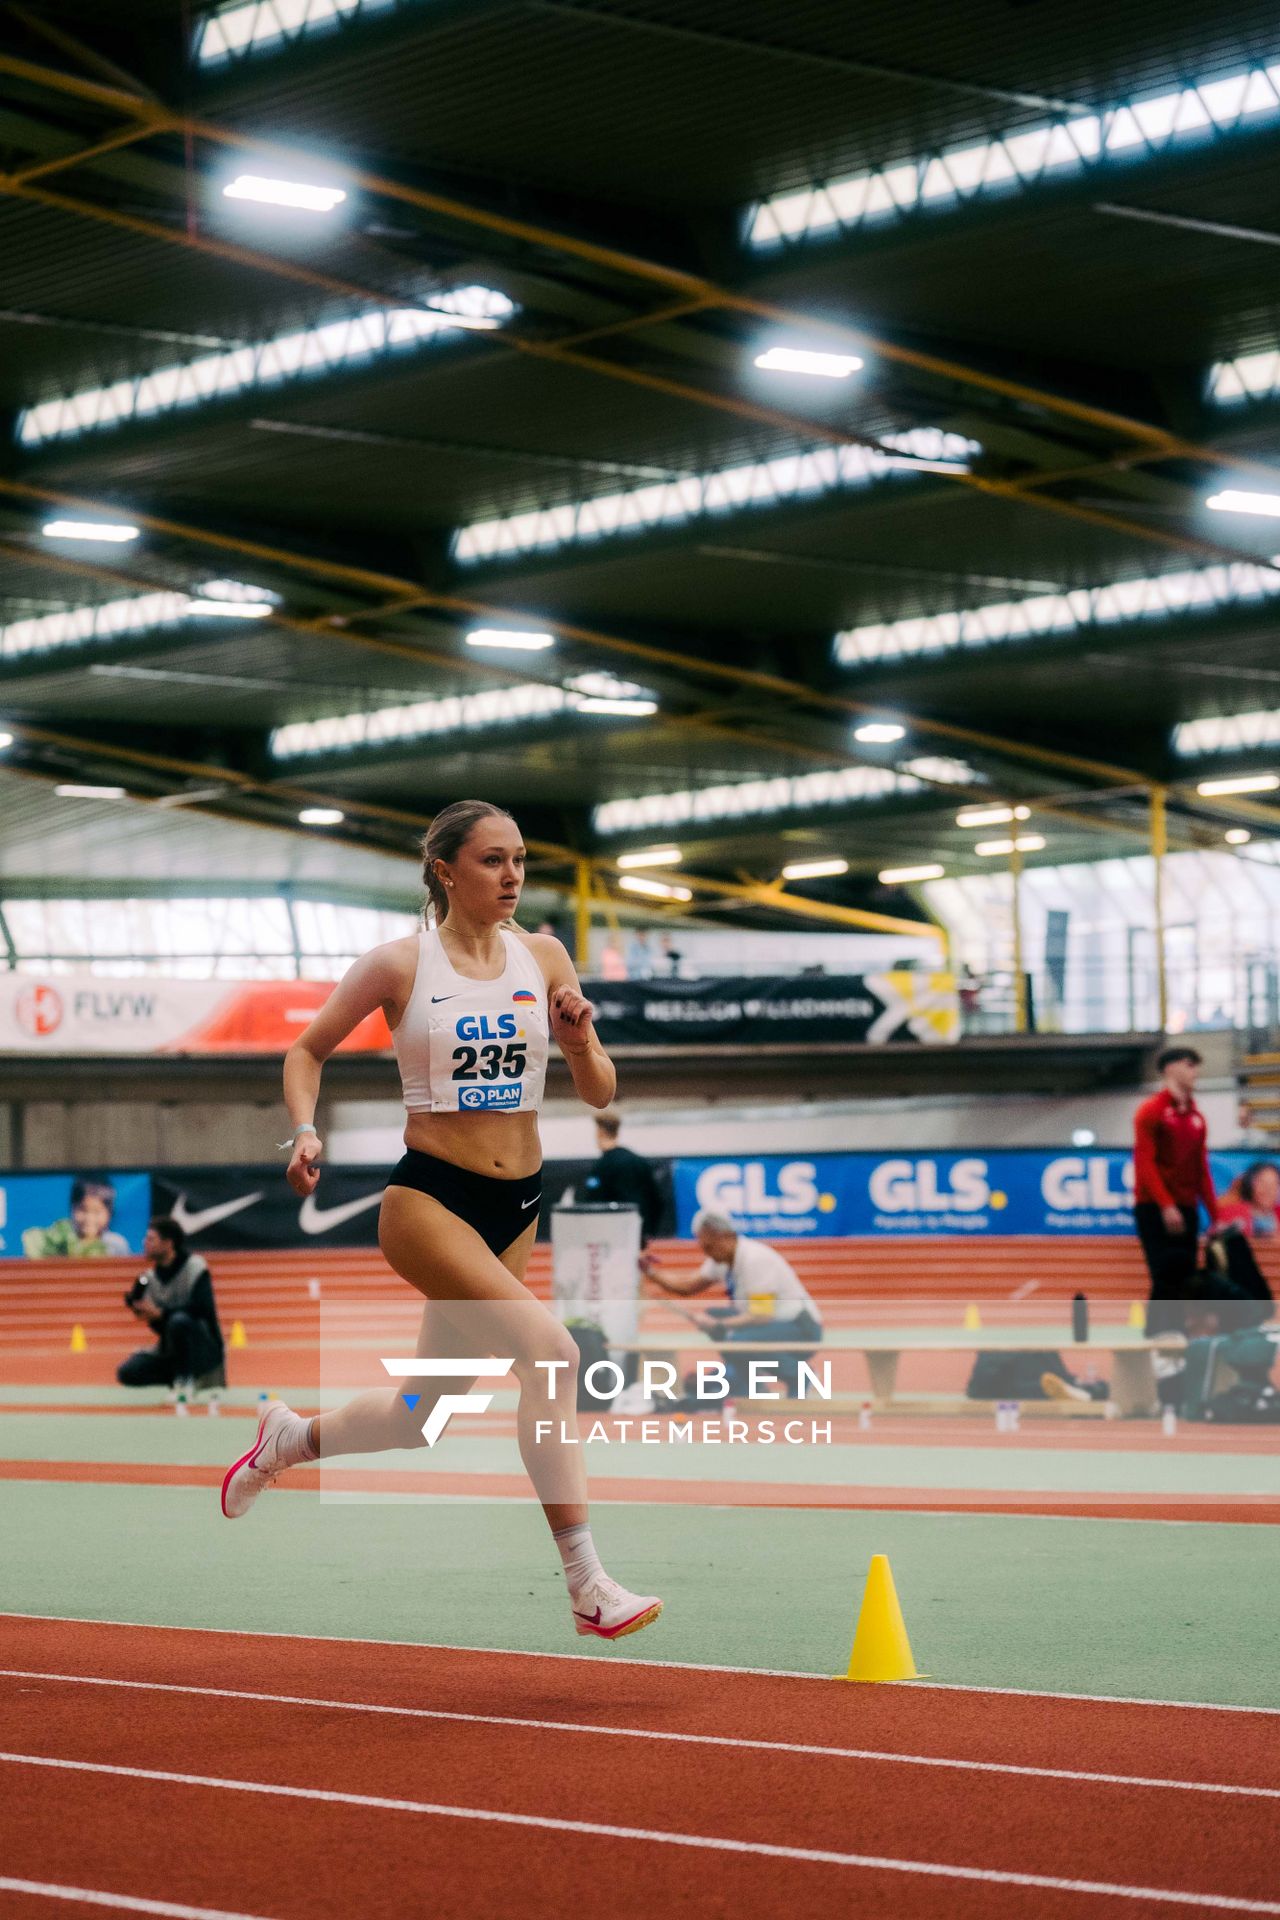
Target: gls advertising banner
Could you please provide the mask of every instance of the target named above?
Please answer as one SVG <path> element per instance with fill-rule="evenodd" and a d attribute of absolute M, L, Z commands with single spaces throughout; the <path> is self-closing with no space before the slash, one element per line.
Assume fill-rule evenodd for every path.
<path fill-rule="evenodd" d="M 1004 1150 L 987 1153 L 882 1156 L 870 1153 L 789 1158 L 770 1155 L 748 1160 L 677 1160 L 673 1168 L 678 1235 L 688 1237 L 696 1210 L 707 1207 L 729 1215 L 744 1234 L 763 1237 L 914 1235 L 1040 1236 L 1125 1233 L 1132 1231 L 1132 1157 L 1119 1151 L 1062 1152 Z M 1210 1154 L 1214 1180 L 1220 1193 L 1257 1155 L 1236 1152 Z"/>

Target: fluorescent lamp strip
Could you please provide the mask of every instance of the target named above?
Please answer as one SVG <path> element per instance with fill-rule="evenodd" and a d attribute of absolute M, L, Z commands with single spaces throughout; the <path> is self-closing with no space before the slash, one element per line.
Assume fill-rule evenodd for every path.
<path fill-rule="evenodd" d="M 1137 159 L 1154 156 L 1182 142 L 1205 141 L 1220 133 L 1280 115 L 1280 67 L 1278 63 L 1143 99 L 1107 112 L 1062 119 L 982 143 L 924 156 L 773 197 L 757 205 L 748 216 L 748 243 L 755 248 L 770 248 L 820 235 L 897 221 L 922 208 L 955 210 L 980 197 L 1014 192 L 1045 179 L 1101 168 L 1117 157 L 1131 165 Z"/>
<path fill-rule="evenodd" d="M 201 357 L 195 360 L 37 404 L 19 414 L 18 437 L 26 446 L 77 436 L 135 418 L 146 418 L 228 397 L 249 389 L 315 375 L 413 347 L 463 329 L 491 330 L 501 325 L 516 309 L 502 294 L 477 285 L 440 296 L 432 308 L 375 309 L 311 329 Z"/>
<path fill-rule="evenodd" d="M 655 827 L 670 828 L 684 823 L 777 814 L 879 800 L 887 796 L 922 792 L 927 784 L 980 785 L 983 777 L 963 762 L 940 757 L 922 757 L 906 763 L 901 771 L 875 767 L 851 767 L 719 785 L 696 790 L 653 794 L 604 802 L 593 811 L 593 827 L 602 835 Z"/>
<path fill-rule="evenodd" d="M 164 629 L 191 617 L 260 618 L 273 611 L 270 603 L 280 597 L 232 580 L 209 583 L 202 591 L 208 598 L 166 590 L 35 616 L 0 627 L 0 658 L 8 658 Z"/>
<path fill-rule="evenodd" d="M 269 747 L 274 758 L 286 759 L 422 737 L 443 735 L 548 718 L 574 709 L 575 699 L 559 687 L 530 683 L 400 706 L 288 724 L 272 732 Z"/>
<path fill-rule="evenodd" d="M 1280 595 L 1280 572 L 1242 562 L 1124 581 L 1109 585 L 854 628 L 835 635 L 835 654 L 841 665 L 854 667 L 874 661 L 948 652 L 960 648 L 980 648 L 1081 629 L 1146 619 L 1162 619 L 1220 607 L 1259 601 Z"/>
<path fill-rule="evenodd" d="M 1208 377 L 1208 395 L 1215 402 L 1228 405 L 1271 396 L 1280 391 L 1280 349 L 1270 349 L 1213 364 Z"/>
<path fill-rule="evenodd" d="M 1205 754 L 1236 751 L 1280 743 L 1280 710 L 1261 710 L 1225 716 L 1209 717 L 1180 724 L 1174 728 L 1172 743 L 1176 754 L 1185 757 L 1195 757 Z"/>
<path fill-rule="evenodd" d="M 327 30 L 368 15 L 385 13 L 404 0 L 249 0 L 248 4 L 233 4 L 209 15 L 195 29 L 195 57 L 199 65 L 208 65 L 259 50 L 277 50 L 316 31 Z"/>
<path fill-rule="evenodd" d="M 885 438 L 888 454 L 858 446 L 833 447 L 700 475 L 690 475 L 627 491 L 475 523 L 458 530 L 453 545 L 454 559 L 466 563 L 585 543 L 696 518 L 774 505 L 781 501 L 861 486 L 910 469 L 908 461 L 922 460 L 961 466 L 981 448 L 976 442 L 935 429 L 918 429 Z"/>
<path fill-rule="evenodd" d="M 0 627 L 0 658 L 8 658 L 158 629 L 174 625 L 185 619 L 191 596 L 181 593 L 159 592 L 26 618 Z"/>

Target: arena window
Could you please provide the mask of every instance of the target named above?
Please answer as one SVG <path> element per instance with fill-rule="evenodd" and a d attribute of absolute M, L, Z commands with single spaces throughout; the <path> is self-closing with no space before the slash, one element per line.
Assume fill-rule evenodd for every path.
<path fill-rule="evenodd" d="M 491 331 L 501 326 L 516 310 L 504 294 L 473 285 L 433 297 L 431 307 L 375 308 L 257 343 L 232 347 L 197 359 L 37 403 L 19 413 L 17 436 L 26 446 L 73 437 L 133 419 L 148 418 L 301 377 L 311 377 L 418 346 L 464 330 Z"/>
<path fill-rule="evenodd" d="M 966 471 L 969 458 L 982 449 L 974 441 L 936 429 L 924 428 L 884 438 L 885 451 L 857 445 L 833 446 L 704 474 L 676 475 L 652 485 L 470 524 L 456 532 L 453 547 L 455 560 L 473 562 L 599 540 L 705 516 L 723 515 L 873 483 L 889 476 L 938 469 Z"/>
<path fill-rule="evenodd" d="M 748 217 L 748 243 L 755 248 L 771 248 L 827 234 L 897 221 L 924 208 L 957 209 L 980 197 L 1017 192 L 1045 179 L 1100 168 L 1117 157 L 1129 164 L 1189 141 L 1202 141 L 1280 114 L 1280 64 L 1243 71 L 1097 113 L 1086 112 L 1003 135 L 991 141 L 924 155 L 772 197 L 757 204 Z"/>

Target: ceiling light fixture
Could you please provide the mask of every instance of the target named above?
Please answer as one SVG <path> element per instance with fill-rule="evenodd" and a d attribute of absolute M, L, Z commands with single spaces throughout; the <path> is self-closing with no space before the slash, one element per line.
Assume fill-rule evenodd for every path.
<path fill-rule="evenodd" d="M 251 174 L 242 174 L 222 188 L 223 197 L 292 209 L 329 213 L 347 199 L 346 191 L 340 188 L 322 186 Z"/>
<path fill-rule="evenodd" d="M 931 863 L 910 867 L 883 870 L 878 875 L 879 882 L 886 885 L 906 884 L 944 878 L 945 869 L 941 864 Z"/>
<path fill-rule="evenodd" d="M 115 786 L 67 783 L 55 786 L 55 797 L 82 799 L 120 799 L 125 797 L 126 791 L 123 787 Z"/>
<path fill-rule="evenodd" d="M 184 610 L 188 617 L 214 617 L 238 619 L 259 619 L 269 616 L 273 610 L 271 603 L 262 601 L 233 601 L 199 597 L 191 600 Z"/>
<path fill-rule="evenodd" d="M 73 540 L 97 543 L 124 543 L 138 538 L 140 529 L 135 525 L 124 523 L 101 523 L 56 519 L 44 524 L 41 530 L 44 538 Z"/>
<path fill-rule="evenodd" d="M 529 630 L 509 630 L 489 628 L 474 629 L 466 635 L 466 644 L 471 647 L 529 651 L 545 650 L 554 644 L 554 635 L 548 632 Z"/>
<path fill-rule="evenodd" d="M 902 739 L 905 734 L 905 729 L 901 724 L 890 722 L 868 722 L 856 728 L 853 736 L 856 741 L 866 744 L 887 744 Z"/>
<path fill-rule="evenodd" d="M 856 356 L 776 346 L 755 357 L 754 365 L 763 371 L 790 373 L 830 379 L 844 379 L 865 366 L 863 360 Z"/>
<path fill-rule="evenodd" d="M 0 750 L 6 749 L 13 744 L 14 737 L 11 733 L 0 731 Z"/>
<path fill-rule="evenodd" d="M 658 711 L 657 702 L 652 700 L 592 697 L 582 697 L 574 701 L 575 710 L 581 713 L 596 714 L 608 714 L 639 717 L 650 716 Z"/>
<path fill-rule="evenodd" d="M 1195 789 L 1200 796 L 1210 797 L 1273 791 L 1280 787 L 1280 776 L 1273 774 L 1256 774 L 1201 781 Z"/>
<path fill-rule="evenodd" d="M 1030 817 L 1030 809 L 1025 806 L 997 806 L 963 808 L 956 813 L 956 826 L 963 828 L 977 828 L 990 825 L 1009 824 L 1016 820 L 1023 821 Z"/>
<path fill-rule="evenodd" d="M 848 861 L 835 857 L 790 863 L 781 869 L 782 878 L 786 880 L 799 880 L 838 876 L 848 873 Z"/>
<path fill-rule="evenodd" d="M 1046 842 L 1042 836 L 1035 834 L 1025 834 L 1017 837 L 1016 841 L 1007 839 L 977 843 L 973 852 L 980 857 L 992 857 L 1007 856 L 1016 851 L 1020 853 L 1038 851 L 1044 849 Z"/>
<path fill-rule="evenodd" d="M 619 887 L 627 892 L 657 899 L 681 901 L 690 901 L 693 897 L 690 889 L 625 875 L 618 882 Z"/>
<path fill-rule="evenodd" d="M 674 865 L 680 863 L 683 857 L 681 848 L 671 846 L 666 846 L 617 855 L 616 865 L 621 869 L 628 869 Z"/>
<path fill-rule="evenodd" d="M 1208 498 L 1206 504 L 1210 509 L 1249 515 L 1272 517 L 1280 517 L 1280 494 L 1260 493 L 1242 490 L 1227 489 Z"/>
<path fill-rule="evenodd" d="M 345 818 L 344 811 L 335 808 L 311 807 L 299 811 L 298 819 L 301 824 L 312 826 L 331 826 L 341 824 Z"/>
<path fill-rule="evenodd" d="M 1251 841 L 1252 836 L 1249 830 L 1241 828 L 1231 828 L 1226 831 L 1224 838 L 1226 843 L 1233 846 L 1244 845 Z"/>

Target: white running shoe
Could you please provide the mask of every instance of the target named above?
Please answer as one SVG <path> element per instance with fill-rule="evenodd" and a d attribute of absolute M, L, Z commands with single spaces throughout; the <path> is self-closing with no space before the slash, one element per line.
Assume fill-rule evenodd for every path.
<path fill-rule="evenodd" d="M 607 1575 L 600 1575 L 571 1598 L 577 1635 L 601 1637 L 610 1641 L 640 1630 L 655 1621 L 662 1612 L 664 1602 L 653 1596 L 640 1596 L 627 1590 Z"/>
<path fill-rule="evenodd" d="M 221 1503 L 223 1514 L 230 1519 L 240 1517 L 246 1513 L 260 1494 L 289 1466 L 296 1463 L 300 1457 L 296 1452 L 290 1457 L 285 1457 L 282 1442 L 296 1416 L 283 1402 L 273 1401 L 261 1418 L 254 1446 L 228 1469 L 222 1484 Z"/>

